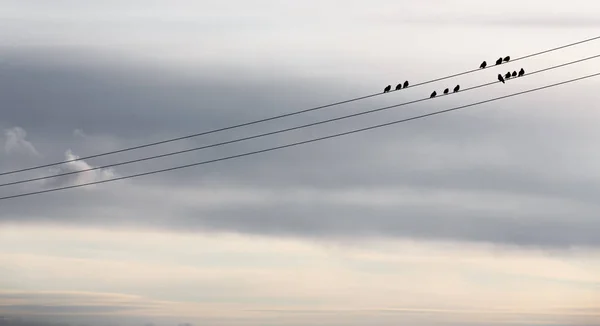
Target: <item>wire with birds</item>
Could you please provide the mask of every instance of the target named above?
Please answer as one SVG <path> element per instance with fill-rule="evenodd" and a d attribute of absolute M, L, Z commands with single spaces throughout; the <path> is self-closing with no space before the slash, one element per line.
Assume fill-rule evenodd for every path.
<path fill-rule="evenodd" d="M 558 86 L 598 76 L 600 76 L 600 72 L 596 73 L 564 81 L 535 88 L 473 103 L 430 113 L 367 127 L 330 135 L 268 148 L 225 157 L 182 165 L 164 169 L 157 170 L 97 181 L 36 191 L 1 197 L 0 201 L 5 200 L 29 196 L 60 191 L 122 180 L 136 178 L 149 175 L 161 173 L 224 161 L 269 152 L 330 139 L 384 127 L 415 120 L 459 110 L 466 108 L 504 99 Z"/>
<path fill-rule="evenodd" d="M 99 166 L 91 168 L 68 172 L 52 175 L 27 179 L 0 184 L 0 187 L 4 187 L 14 185 L 55 178 L 108 168 L 118 166 L 126 165 L 186 153 L 235 143 L 282 133 L 314 126 L 333 122 L 386 110 L 420 102 L 428 100 L 436 97 L 436 92 L 434 91 L 429 98 L 423 98 L 402 103 L 369 110 L 319 121 L 302 125 L 246 137 L 199 147 L 183 150 L 127 161 Z M 531 72 L 528 76 L 575 64 L 594 59 L 600 58 L 600 54 L 552 66 Z M 498 82 L 490 82 L 466 88 L 462 91 L 468 91 L 496 84 Z M 458 84 L 454 89 L 454 93 L 459 91 L 460 87 Z"/>
<path fill-rule="evenodd" d="M 0 172 L 0 176 L 8 175 L 28 171 L 55 166 L 83 160 L 116 154 L 159 145 L 210 134 L 234 129 L 287 117 L 318 110 L 378 96 L 382 94 L 380 92 L 371 94 L 315 107 L 278 115 L 214 129 L 159 141 L 96 154 L 83 156 L 72 159 L 33 166 L 4 172 Z M 600 35 L 575 42 L 526 55 L 512 60 L 512 62 L 529 58 L 570 47 L 600 39 Z M 471 73 L 478 71 L 480 69 L 474 69 L 438 78 L 415 84 L 411 87 L 415 87 Z M 405 81 L 402 89 L 409 87 L 409 82 Z M 384 93 L 392 92 L 391 89 Z"/>

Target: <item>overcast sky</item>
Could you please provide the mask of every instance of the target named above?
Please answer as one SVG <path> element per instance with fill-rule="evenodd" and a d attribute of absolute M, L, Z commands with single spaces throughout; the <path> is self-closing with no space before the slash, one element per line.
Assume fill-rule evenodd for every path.
<path fill-rule="evenodd" d="M 0 202 L 0 316 L 92 324 L 176 325 L 182 323 L 221 325 L 464 325 L 600 325 L 600 155 L 597 149 L 600 76 L 459 111 L 302 146 L 145 177 Z M 132 0 L 80 1 L 0 0 L 0 172 L 76 158 L 259 119 L 382 91 L 385 86 L 409 80 L 413 84 L 476 68 L 484 59 L 491 65 L 500 55 L 515 58 L 598 35 L 600 4 L 593 1 L 386 1 L 214 1 Z M 0 188 L 2 196 L 91 182 L 258 150 L 454 107 L 599 72 L 597 59 L 511 81 L 338 122 L 166 158 L 48 180 Z M 219 142 L 427 97 L 459 83 L 463 89 L 496 80 L 496 74 L 523 68 L 528 72 L 598 54 L 600 40 L 478 72 L 310 113 L 144 149 L 0 177 L 0 183 L 72 171 Z"/>

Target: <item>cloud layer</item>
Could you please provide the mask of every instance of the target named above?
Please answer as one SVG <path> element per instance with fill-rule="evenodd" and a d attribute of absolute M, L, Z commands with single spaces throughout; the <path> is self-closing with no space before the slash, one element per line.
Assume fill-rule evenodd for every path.
<path fill-rule="evenodd" d="M 9 155 L 14 154 L 18 154 L 36 156 L 40 156 L 40 155 L 32 143 L 26 140 L 27 134 L 23 128 L 18 127 L 14 127 L 5 130 L 5 146 L 4 144 L 5 153 Z"/>
<path fill-rule="evenodd" d="M 584 325 L 598 316 L 598 285 L 600 266 L 589 257 L 597 257 L 598 252 L 589 251 L 571 255 L 552 257 L 537 251 L 503 250 L 491 257 L 487 248 L 458 244 L 399 241 L 360 241 L 329 243 L 235 235 L 177 235 L 165 232 L 105 231 L 79 228 L 7 227 L 0 231 L 0 243 L 5 249 L 0 258 L 6 265 L 0 269 L 0 288 L 10 288 L 12 284 L 28 284 L 28 290 L 0 290 L 0 314 L 25 314 L 37 318 L 66 316 L 70 318 L 96 320 L 136 318 L 138 326 L 143 321 L 152 321 L 160 325 L 172 325 L 176 321 L 223 325 L 231 323 L 301 324 L 338 323 L 348 325 L 360 325 L 371 317 L 384 325 L 407 322 L 423 325 L 439 323 L 450 325 L 485 325 L 486 320 L 508 325 L 517 322 L 534 324 L 542 318 L 550 325 Z"/>
<path fill-rule="evenodd" d="M 596 114 L 589 106 L 596 98 L 592 82 L 581 82 L 547 99 L 548 93 L 491 104 L 485 107 L 272 153 L 101 186 L 93 191 L 73 191 L 7 201 L 0 217 L 5 222 L 83 223 L 102 226 L 117 225 L 199 232 L 233 232 L 315 238 L 382 237 L 479 242 L 507 245 L 559 248 L 600 245 L 594 231 L 599 227 L 597 198 L 600 193 L 596 166 L 600 161 L 589 141 L 598 134 L 592 122 Z M 216 75 L 185 77 L 172 74 L 161 80 L 147 79 L 159 70 L 126 68 L 93 61 L 76 69 L 65 62 L 48 63 L 33 55 L 22 54 L 10 60 L 26 63 L 5 70 L 1 77 L 13 80 L 3 95 L 15 109 L 4 113 L 5 124 L 19 123 L 23 129 L 12 129 L 12 142 L 41 148 L 49 161 L 75 158 L 75 153 L 96 154 L 98 149 L 112 150 L 198 131 L 220 127 L 321 104 L 332 99 L 321 88 L 290 77 L 282 91 L 273 93 L 282 81 L 278 78 L 240 74 L 235 81 L 227 82 Z M 42 187 L 72 185 L 226 156 L 398 119 L 516 91 L 524 85 L 514 84 L 457 96 L 323 126 L 144 163 L 47 180 Z M 54 169 L 33 172 L 35 176 L 69 172 L 147 155 L 203 145 L 396 103 L 420 96 L 424 89 L 416 88 L 403 93 L 274 122 L 120 155 L 70 163 Z M 579 74 L 580 68 L 522 80 L 528 83 L 553 82 Z M 3 189 L 2 196 L 36 189 L 36 184 Z M 333 94 L 344 94 L 342 84 L 326 88 Z M 6 162 L 5 169 L 21 167 L 26 163 Z M 576 101 L 575 109 L 564 110 L 570 101 Z M 480 77 L 472 75 L 470 83 L 481 83 Z M 29 200 L 37 204 L 23 206 Z M 305 94 L 315 94 L 309 101 Z"/>

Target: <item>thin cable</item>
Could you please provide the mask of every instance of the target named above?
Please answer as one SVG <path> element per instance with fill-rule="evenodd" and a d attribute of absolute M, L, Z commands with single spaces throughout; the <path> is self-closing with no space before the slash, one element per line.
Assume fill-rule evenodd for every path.
<path fill-rule="evenodd" d="M 499 100 L 541 90 L 593 77 L 600 75 L 600 73 L 593 74 L 561 82 L 519 92 L 494 98 L 448 109 L 390 122 L 345 132 L 288 144 L 256 151 L 248 152 L 216 159 L 204 161 L 178 166 L 115 178 L 68 186 L 8 196 L 0 197 L 0 201 L 10 199 L 52 192 L 82 187 L 92 185 L 105 183 L 134 178 L 176 170 L 223 161 L 287 148 L 338 137 L 379 128 L 441 114 Z"/>
<path fill-rule="evenodd" d="M 18 173 L 48 167 L 64 164 L 72 162 L 120 153 L 158 145 L 181 140 L 238 128 L 295 115 L 318 110 L 365 99 L 385 94 L 380 92 L 351 99 L 311 108 L 270 117 L 230 126 L 193 134 L 151 143 L 126 148 L 118 150 L 101 153 L 64 161 L 51 163 L 15 170 L 0 173 L 0 176 Z M 557 47 L 531 54 L 518 58 L 512 59 L 509 63 L 539 55 L 558 50 L 588 42 L 598 39 L 600 39 L 600 36 L 595 37 Z M 475 69 L 443 77 L 415 84 L 408 87 L 415 87 L 446 79 L 496 67 L 496 65 L 481 69 Z M 389 93 L 396 91 L 397 90 L 393 90 Z M 497 65 L 502 66 L 506 64 Z"/>
<path fill-rule="evenodd" d="M 86 172 L 107 168 L 124 165 L 171 156 L 225 145 L 234 143 L 263 137 L 276 134 L 305 128 L 313 126 L 354 117 L 373 113 L 424 101 L 439 98 L 437 97 L 432 98 L 429 97 L 389 106 L 356 113 L 293 127 L 278 130 L 247 137 L 232 140 L 194 148 L 183 150 L 127 161 L 100 166 L 81 170 L 68 172 L 47 176 L 33 178 L 1 184 L 0 187 L 9 186 L 47 179 L 54 178 Z M 553 66 L 532 72 L 521 77 L 530 76 L 542 72 L 589 60 L 600 57 L 599 55 L 589 57 Z M 501 81 L 495 81 L 488 83 L 479 85 L 463 89 L 459 92 L 463 92 L 499 83 Z M 459 93 L 451 93 L 447 95 L 458 94 Z"/>

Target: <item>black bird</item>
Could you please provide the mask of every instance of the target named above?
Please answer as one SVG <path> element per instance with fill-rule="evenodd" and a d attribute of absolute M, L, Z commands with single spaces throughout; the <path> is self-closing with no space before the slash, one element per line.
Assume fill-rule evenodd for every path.
<path fill-rule="evenodd" d="M 434 98 L 437 94 L 435 90 L 432 94 L 431 92 L 430 98 Z"/>
<path fill-rule="evenodd" d="M 390 91 L 391 89 L 391 85 L 389 85 L 384 88 L 384 93 L 386 93 Z"/>
<path fill-rule="evenodd" d="M 498 65 L 502 63 L 502 58 L 500 58 L 496 61 L 496 65 Z"/>
<path fill-rule="evenodd" d="M 486 68 L 487 64 L 486 61 L 483 61 L 480 66 L 481 70 L 482 69 Z"/>
<path fill-rule="evenodd" d="M 409 82 L 407 81 L 405 81 L 403 85 L 403 88 L 407 88 L 409 86 Z"/>
<path fill-rule="evenodd" d="M 522 68 L 521 68 L 518 74 L 519 77 L 522 77 L 525 73 L 524 69 Z"/>
<path fill-rule="evenodd" d="M 506 78 L 504 79 L 510 79 L 511 77 L 511 73 L 509 72 L 507 72 L 504 77 Z"/>
<path fill-rule="evenodd" d="M 447 87 L 443 92 L 445 95 L 449 93 L 449 89 Z"/>
<path fill-rule="evenodd" d="M 456 85 L 453 91 L 455 93 L 459 91 L 460 89 L 460 85 Z"/>
<path fill-rule="evenodd" d="M 399 90 L 402 89 L 402 84 L 398 84 L 395 89 L 395 90 Z"/>
<path fill-rule="evenodd" d="M 502 75 L 500 74 L 498 74 L 498 80 L 502 82 L 503 83 L 505 83 L 505 81 Z"/>
<path fill-rule="evenodd" d="M 517 72 L 515 71 L 512 72 L 512 77 L 517 77 Z"/>
<path fill-rule="evenodd" d="M 510 60 L 510 56 L 506 56 L 503 60 L 505 61 L 503 62 L 508 62 Z"/>

